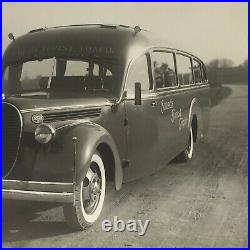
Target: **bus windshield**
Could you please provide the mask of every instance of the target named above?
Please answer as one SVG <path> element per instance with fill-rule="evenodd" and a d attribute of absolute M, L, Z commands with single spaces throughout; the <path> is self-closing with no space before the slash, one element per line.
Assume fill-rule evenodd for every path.
<path fill-rule="evenodd" d="M 117 96 L 119 89 L 119 82 L 121 82 L 121 70 L 118 63 L 115 63 L 111 60 L 107 61 L 93 60 L 94 59 L 79 60 L 60 58 L 52 58 L 48 59 L 44 59 L 9 65 L 5 69 L 3 76 L 3 94 L 7 96 L 10 95 L 19 95 L 23 96 L 28 95 L 30 96 L 35 95 L 66 96 L 73 96 L 80 95 L 78 96 L 90 95 L 113 96 Z"/>

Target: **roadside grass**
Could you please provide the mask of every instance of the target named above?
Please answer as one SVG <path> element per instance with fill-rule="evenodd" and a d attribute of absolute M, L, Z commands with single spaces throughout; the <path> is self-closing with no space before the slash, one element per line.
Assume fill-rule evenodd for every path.
<path fill-rule="evenodd" d="M 210 89 L 211 105 L 211 106 L 215 106 L 217 105 L 224 99 L 231 95 L 232 91 L 230 87 L 226 86 L 215 86 L 217 87 L 213 87 Z"/>

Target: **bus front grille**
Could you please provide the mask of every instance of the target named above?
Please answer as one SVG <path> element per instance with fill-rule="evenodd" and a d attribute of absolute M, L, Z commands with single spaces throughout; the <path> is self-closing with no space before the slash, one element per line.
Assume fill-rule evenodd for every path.
<path fill-rule="evenodd" d="M 13 168 L 17 158 L 20 141 L 21 137 L 22 129 L 22 118 L 20 113 L 16 107 L 14 105 L 6 103 L 3 103 L 2 106 L 2 177 L 4 178 L 11 170 Z"/>

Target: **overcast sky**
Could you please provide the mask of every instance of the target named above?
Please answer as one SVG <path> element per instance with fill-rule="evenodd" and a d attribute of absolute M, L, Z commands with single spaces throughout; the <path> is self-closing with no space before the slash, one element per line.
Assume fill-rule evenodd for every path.
<path fill-rule="evenodd" d="M 139 25 L 144 28 L 163 35 L 169 40 L 176 43 L 176 48 L 183 48 L 198 55 L 206 62 L 216 58 L 229 58 L 233 60 L 236 65 L 242 63 L 247 57 L 248 35 L 248 7 L 247 3 L 65 3 L 2 3 L 2 32 L 3 51 L 9 43 L 7 35 L 11 32 L 18 36 L 34 28 L 55 26 L 59 25 L 93 23 L 104 23 L 127 24 L 132 26 Z"/>

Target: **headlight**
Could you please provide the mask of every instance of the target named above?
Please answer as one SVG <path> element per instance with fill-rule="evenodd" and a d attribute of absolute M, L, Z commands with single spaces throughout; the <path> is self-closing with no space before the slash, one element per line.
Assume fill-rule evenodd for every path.
<path fill-rule="evenodd" d="M 51 141 L 55 136 L 55 128 L 48 124 L 42 124 L 38 126 L 35 131 L 35 139 L 40 143 L 45 144 Z"/>

